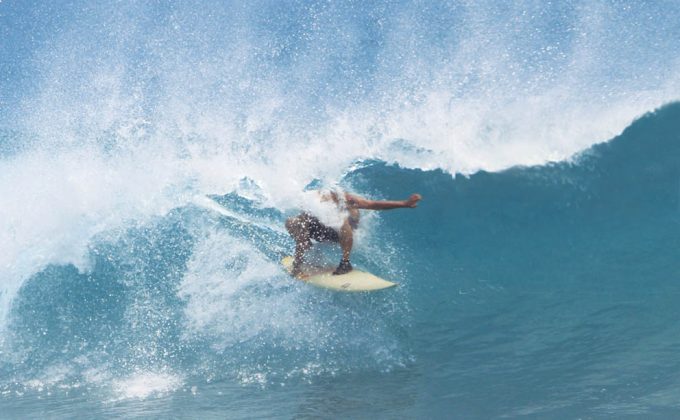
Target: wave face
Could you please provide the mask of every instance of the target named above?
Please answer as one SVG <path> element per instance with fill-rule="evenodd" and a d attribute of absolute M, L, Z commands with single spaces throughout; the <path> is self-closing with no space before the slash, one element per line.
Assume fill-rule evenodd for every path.
<path fill-rule="evenodd" d="M 515 3 L 288 2 L 204 3 L 201 10 L 182 3 L 95 4 L 75 1 L 44 4 L 1 2 L 0 87 L 0 406 L 3 416 L 192 416 L 230 413 L 230 417 L 368 417 L 493 417 L 670 416 L 679 410 L 675 288 L 680 215 L 680 103 L 645 112 L 679 98 L 680 11 L 677 6 L 607 2 Z M 303 203 L 305 186 L 335 184 L 373 198 L 401 198 L 416 190 L 426 197 L 417 210 L 365 213 L 352 258 L 355 264 L 402 284 L 394 291 L 364 295 L 338 294 L 312 288 L 288 278 L 278 263 L 294 247 L 282 224 Z M 338 249 L 320 247 L 314 251 L 335 261 Z"/>

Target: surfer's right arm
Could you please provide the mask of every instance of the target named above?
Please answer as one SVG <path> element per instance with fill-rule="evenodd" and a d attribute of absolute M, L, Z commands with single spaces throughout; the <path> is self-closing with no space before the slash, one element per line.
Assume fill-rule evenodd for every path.
<path fill-rule="evenodd" d="M 345 197 L 347 205 L 350 207 L 361 209 L 376 210 L 387 210 L 399 208 L 415 208 L 417 204 L 422 198 L 420 194 L 413 194 L 406 200 L 401 201 L 377 200 L 369 200 L 362 197 L 347 193 L 345 193 Z"/>

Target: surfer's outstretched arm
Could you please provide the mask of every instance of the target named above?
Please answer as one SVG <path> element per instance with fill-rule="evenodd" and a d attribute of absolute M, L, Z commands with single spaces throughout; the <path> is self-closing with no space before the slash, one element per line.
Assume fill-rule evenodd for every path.
<path fill-rule="evenodd" d="M 401 201 L 377 200 L 369 200 L 352 194 L 346 193 L 346 201 L 349 206 L 360 209 L 375 210 L 387 210 L 399 208 L 415 208 L 417 204 L 422 198 L 420 194 L 413 194 L 406 200 Z"/>

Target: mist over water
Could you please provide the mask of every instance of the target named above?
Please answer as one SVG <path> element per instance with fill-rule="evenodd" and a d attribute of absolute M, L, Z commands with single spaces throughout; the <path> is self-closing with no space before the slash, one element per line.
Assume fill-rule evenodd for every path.
<path fill-rule="evenodd" d="M 569 391 L 568 364 L 539 379 L 531 365 L 505 359 L 509 334 L 525 332 L 552 357 L 566 356 L 555 342 L 572 333 L 578 338 L 587 313 L 610 310 L 581 297 L 582 290 L 628 272 L 629 286 L 642 278 L 673 296 L 670 279 L 678 273 L 672 252 L 677 232 L 677 104 L 645 117 L 620 138 L 605 144 L 646 113 L 680 98 L 680 8 L 673 3 L 596 1 L 542 2 L 271 2 L 135 2 L 16 2 L 0 1 L 0 371 L 0 403 L 20 417 L 38 397 L 64 409 L 63 416 L 106 406 L 115 414 L 163 415 L 182 405 L 222 407 L 246 399 L 248 408 L 233 411 L 236 418 L 261 409 L 253 390 L 264 392 L 281 413 L 364 415 L 371 412 L 435 414 L 452 405 L 471 415 L 495 416 L 571 407 L 570 414 L 648 412 L 677 408 L 666 387 L 648 376 L 649 395 L 624 408 L 618 396 L 609 397 L 610 411 L 573 394 L 526 397 L 485 409 L 489 389 L 481 378 L 490 373 L 507 393 L 514 377 L 543 383 L 552 377 Z M 345 187 L 373 198 L 405 198 L 416 190 L 426 196 L 420 209 L 363 215 L 352 259 L 357 265 L 402 284 L 392 293 L 351 296 L 326 293 L 292 281 L 279 267 L 279 258 L 293 251 L 282 222 L 306 201 L 303 190 L 310 185 Z M 545 317 L 575 327 L 551 337 L 533 314 L 560 291 L 586 315 L 571 319 L 562 305 Z M 653 323 L 660 335 L 642 344 L 664 353 L 671 317 L 652 317 L 638 326 L 642 337 Z M 371 403 L 355 396 L 356 410 L 308 406 L 299 401 L 329 401 L 354 389 L 372 397 Z M 651 309 L 651 303 L 638 301 L 635 286 L 607 296 L 615 316 L 622 304 Z M 622 249 L 606 247 L 612 237 L 647 256 L 632 261 Z M 615 376 L 602 359 L 593 362 L 606 382 Z M 338 250 L 323 246 L 315 252 L 335 261 Z M 439 384 L 441 391 L 423 397 L 424 383 Z M 518 352 L 543 358 L 521 342 Z M 536 253 L 537 246 L 572 259 Z M 582 284 L 583 274 L 593 272 L 598 281 Z M 617 194 L 596 199 L 613 185 Z M 637 353 L 623 353 L 620 358 L 638 360 Z M 563 281 L 544 281 L 546 272 Z"/>

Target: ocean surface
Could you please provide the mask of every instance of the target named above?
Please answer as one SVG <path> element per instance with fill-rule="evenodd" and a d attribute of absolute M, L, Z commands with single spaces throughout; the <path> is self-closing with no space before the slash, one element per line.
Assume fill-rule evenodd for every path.
<path fill-rule="evenodd" d="M 121 2 L 1 0 L 0 5 L 0 418 L 567 418 L 680 418 L 680 13 L 680 3 L 672 1 L 377 1 Z M 372 199 L 403 199 L 416 192 L 424 196 L 418 208 L 363 213 L 352 256 L 354 265 L 399 283 L 396 289 L 364 294 L 343 294 L 315 288 L 288 277 L 278 262 L 295 248 L 283 225 L 304 206 L 305 189 L 338 187 Z M 339 261 L 338 247 L 319 245 L 311 252 L 330 261 Z"/>

